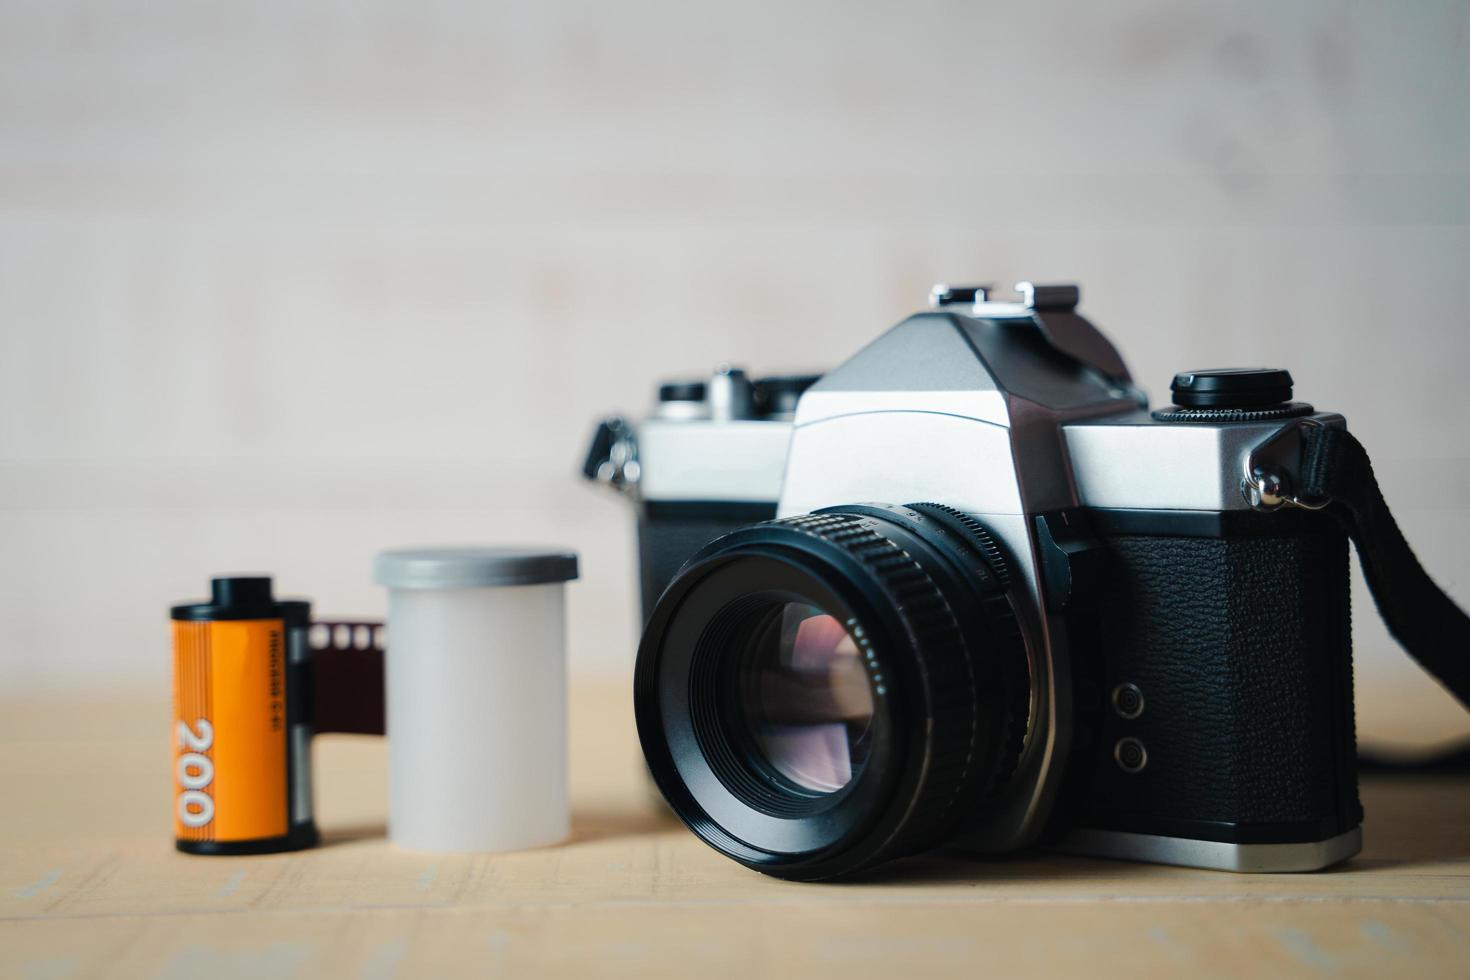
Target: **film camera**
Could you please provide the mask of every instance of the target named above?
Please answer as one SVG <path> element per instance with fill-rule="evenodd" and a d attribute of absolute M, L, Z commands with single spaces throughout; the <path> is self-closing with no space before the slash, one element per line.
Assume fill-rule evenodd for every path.
<path fill-rule="evenodd" d="M 706 843 L 746 866 L 793 880 L 837 877 L 943 843 L 997 854 L 1044 844 L 1079 853 L 1239 871 L 1306 871 L 1353 856 L 1361 843 L 1353 715 L 1348 548 L 1357 514 L 1370 541 L 1397 536 L 1362 457 L 1377 502 L 1361 500 L 1343 416 L 1295 400 L 1286 370 L 1238 369 L 1183 372 L 1173 379 L 1173 405 L 1150 412 L 1115 347 L 1077 310 L 1078 287 L 1018 284 L 1016 298 L 999 300 L 986 287 L 934 287 L 930 309 L 907 318 L 824 376 L 752 379 L 729 367 L 704 381 L 663 384 L 656 412 L 636 425 L 614 418 L 599 426 L 584 472 L 636 500 L 645 622 L 634 682 L 638 729 L 652 776 L 672 808 Z M 1374 591 L 1402 556 L 1387 546 Z"/>

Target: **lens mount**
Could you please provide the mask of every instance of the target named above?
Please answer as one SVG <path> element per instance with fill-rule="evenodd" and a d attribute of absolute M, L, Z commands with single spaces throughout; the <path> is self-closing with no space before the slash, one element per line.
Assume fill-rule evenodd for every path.
<path fill-rule="evenodd" d="M 706 842 L 747 866 L 783 877 L 807 880 L 847 874 L 938 843 L 1009 773 L 1019 752 L 1029 692 L 1024 646 L 1006 595 L 1004 558 L 975 519 L 937 505 L 854 505 L 744 528 L 709 545 L 680 572 L 655 607 L 639 651 L 634 693 L 640 738 L 654 778 L 675 812 Z"/>

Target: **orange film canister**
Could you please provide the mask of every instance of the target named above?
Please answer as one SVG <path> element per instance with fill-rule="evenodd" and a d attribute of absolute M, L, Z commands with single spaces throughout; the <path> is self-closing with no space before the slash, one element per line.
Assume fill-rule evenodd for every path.
<path fill-rule="evenodd" d="M 178 850 L 198 854 L 249 854 L 291 850 L 313 846 L 319 838 L 313 819 L 309 759 L 311 728 L 307 717 L 306 682 L 309 657 L 310 603 L 274 600 L 269 577 L 214 577 L 211 601 L 173 606 L 171 613 L 173 640 L 173 724 L 174 834 Z"/>

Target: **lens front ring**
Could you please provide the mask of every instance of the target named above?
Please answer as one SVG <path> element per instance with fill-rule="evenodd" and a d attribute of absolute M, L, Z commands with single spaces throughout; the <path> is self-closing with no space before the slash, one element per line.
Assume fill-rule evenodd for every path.
<path fill-rule="evenodd" d="M 712 563 L 692 581 L 688 599 L 668 624 L 656 681 L 660 691 L 656 728 L 666 736 L 667 779 L 675 796 L 687 796 L 685 806 L 696 806 L 708 819 L 778 864 L 784 855 L 808 855 L 838 846 L 844 839 L 865 832 L 901 767 L 890 763 L 898 749 L 890 719 L 899 688 L 888 684 L 873 706 L 875 743 L 862 773 L 837 792 L 816 798 L 781 792 L 728 714 L 728 634 L 744 619 L 775 602 L 805 601 L 847 620 L 859 616 L 850 603 L 788 555 L 749 553 Z M 656 755 L 645 745 L 651 766 L 662 788 Z"/>

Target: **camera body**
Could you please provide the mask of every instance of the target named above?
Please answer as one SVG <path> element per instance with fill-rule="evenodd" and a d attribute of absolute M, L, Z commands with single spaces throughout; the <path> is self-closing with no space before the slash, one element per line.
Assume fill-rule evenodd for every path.
<path fill-rule="evenodd" d="M 608 418 L 598 425 L 583 470 L 584 476 L 627 494 L 636 509 L 641 608 L 644 622 L 678 569 L 705 544 L 740 527 L 776 516 L 798 397 L 820 377 L 814 374 L 768 377 L 752 380 L 742 369 L 721 365 L 707 378 L 661 383 L 656 406 L 648 416 L 635 423 L 621 417 Z"/>
<path fill-rule="evenodd" d="M 1040 843 L 1079 853 L 1239 871 L 1312 871 L 1356 854 L 1361 842 L 1353 717 L 1347 539 L 1335 524 L 1272 482 L 1277 462 L 1295 454 L 1303 426 L 1344 426 L 1343 417 L 1292 400 L 1289 374 L 1261 369 L 1182 373 L 1175 380 L 1176 405 L 1151 414 L 1116 350 L 1077 310 L 1077 287 L 1018 285 L 1016 300 L 995 301 L 986 287 L 935 287 L 930 310 L 909 317 L 814 383 L 790 386 L 795 412 L 741 413 L 743 377 L 725 371 L 682 407 L 597 439 L 588 474 L 637 492 L 646 632 L 639 659 L 639 726 L 652 771 L 676 810 L 707 842 L 749 866 L 791 878 L 829 877 L 939 842 L 1000 854 Z M 842 769 L 853 784 L 793 810 L 770 793 L 798 792 L 765 767 L 752 784 L 733 770 L 702 717 L 734 719 L 736 709 L 702 709 L 678 672 L 698 680 L 710 635 L 679 626 L 740 551 L 765 554 L 776 578 L 804 552 L 798 533 L 861 557 L 882 551 L 863 534 L 886 536 L 890 568 L 911 557 L 938 583 L 967 560 L 924 557 L 931 550 L 969 556 L 971 590 L 949 585 L 914 599 L 894 584 L 893 609 L 944 606 L 966 639 L 949 645 L 910 622 L 869 643 L 887 612 L 840 614 L 871 668 L 899 648 L 928 649 L 908 675 L 868 673 L 874 746 Z M 975 706 L 952 722 L 959 769 L 995 768 L 970 789 L 924 791 L 909 770 L 945 772 L 938 732 L 950 709 L 940 688 L 967 684 Z M 830 838 L 792 829 L 835 822 L 845 806 L 862 825 L 857 794 L 885 800 L 867 772 L 891 749 L 886 793 L 907 793 L 905 805 L 870 802 L 867 834 L 886 841 L 857 847 L 858 828 Z M 903 809 L 937 814 L 900 844 L 902 817 L 877 816 Z M 780 587 L 848 609 L 843 588 Z M 713 693 L 743 684 L 734 666 L 710 682 Z M 966 662 L 956 682 L 940 682 L 952 659 Z M 1011 668 L 988 668 L 1014 646 Z M 736 529 L 775 516 L 767 531 Z M 984 605 L 987 624 L 964 626 Z"/>

